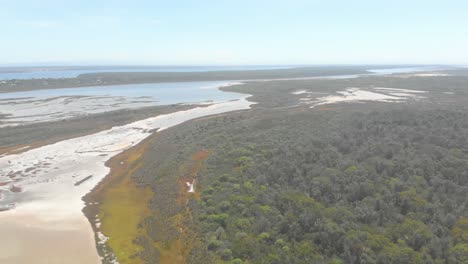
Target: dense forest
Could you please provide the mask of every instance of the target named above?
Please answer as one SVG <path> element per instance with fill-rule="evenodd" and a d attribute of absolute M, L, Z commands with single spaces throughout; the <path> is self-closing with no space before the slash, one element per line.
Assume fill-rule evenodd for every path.
<path fill-rule="evenodd" d="M 118 173 L 112 173 L 108 185 L 116 187 L 118 197 L 98 201 L 104 208 L 110 204 L 112 210 L 100 211 L 103 229 L 118 221 L 119 233 L 112 233 L 108 242 L 97 247 L 106 252 L 114 252 L 120 263 L 193 263 L 198 264 L 221 263 L 279 263 L 358 264 L 362 263 L 441 264 L 468 263 L 468 149 L 468 103 L 466 89 L 467 77 L 451 77 L 403 78 L 398 77 L 373 77 L 337 80 L 305 80 L 265 82 L 254 82 L 222 89 L 254 95 L 248 99 L 257 102 L 251 110 L 200 118 L 157 133 L 114 160 Z M 425 90 L 424 99 L 395 104 L 375 102 L 324 105 L 312 109 L 299 103 L 300 98 L 292 92 L 303 89 L 315 92 L 314 96 L 354 87 L 371 87 L 378 86 Z M 132 198 L 130 202 L 115 202 L 123 193 Z M 191 183 L 195 192 L 189 192 Z M 113 263 L 109 256 L 106 263 Z"/>
<path fill-rule="evenodd" d="M 328 108 L 317 111 L 294 109 L 287 111 L 266 111 L 247 112 L 199 120 L 190 125 L 183 125 L 170 133 L 162 133 L 150 152 L 147 167 L 141 170 L 140 182 L 152 185 L 156 193 L 151 206 L 154 214 L 147 219 L 146 229 L 154 229 L 152 239 L 170 241 L 179 235 L 169 221 L 162 221 L 158 218 L 170 219 L 184 208 L 179 204 L 169 201 L 172 178 L 186 178 L 188 174 L 180 168 L 189 158 L 191 154 L 201 150 L 209 153 L 198 175 L 197 193 L 188 202 L 191 218 L 185 222 L 194 233 L 188 263 L 467 263 L 468 256 L 468 113 L 455 110 L 421 110 L 410 106 L 366 111 L 341 111 Z M 158 249 L 151 250 L 142 238 L 141 243 L 147 247 L 146 256 L 150 259 L 158 255 Z"/>

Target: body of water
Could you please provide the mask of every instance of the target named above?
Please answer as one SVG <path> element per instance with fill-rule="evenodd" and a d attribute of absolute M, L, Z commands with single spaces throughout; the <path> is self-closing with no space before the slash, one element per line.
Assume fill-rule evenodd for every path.
<path fill-rule="evenodd" d="M 4 68 L 0 68 L 0 80 L 27 79 L 38 79 L 51 78 L 55 79 L 64 78 L 73 78 L 79 76 L 80 74 L 106 72 L 198 72 L 221 71 L 233 71 L 256 70 L 268 70 L 292 68 L 292 66 L 198 66 L 196 67 L 174 66 L 172 67 L 113 67 L 97 67 L 93 68 L 79 67 L 62 68 L 54 67 L 44 67 Z"/>
<path fill-rule="evenodd" d="M 96 86 L 88 87 L 70 88 L 35 90 L 30 91 L 7 93 L 0 93 L 0 99 L 25 98 L 45 99 L 54 97 L 89 96 L 123 97 L 136 98 L 147 97 L 156 101 L 160 104 L 189 103 L 194 102 L 217 101 L 225 101 L 239 98 L 238 93 L 223 92 L 216 88 L 236 83 L 227 81 L 206 81 L 202 82 L 185 82 L 163 83 L 136 84 L 122 85 Z"/>
<path fill-rule="evenodd" d="M 236 84 L 228 81 L 208 81 L 206 82 L 189 82 L 121 85 L 57 89 L 39 90 L 9 93 L 0 93 L 0 127 L 51 121 L 57 121 L 74 117 L 123 109 L 129 109 L 160 105 L 166 105 L 182 103 L 213 103 L 224 102 L 239 99 L 247 95 L 236 93 L 219 91 L 219 87 Z"/>

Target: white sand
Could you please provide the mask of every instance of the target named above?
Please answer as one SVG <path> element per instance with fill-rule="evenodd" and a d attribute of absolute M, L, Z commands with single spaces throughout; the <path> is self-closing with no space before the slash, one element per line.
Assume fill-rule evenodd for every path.
<path fill-rule="evenodd" d="M 308 92 L 305 90 L 300 90 L 298 91 L 292 92 L 292 94 L 297 95 L 305 94 Z"/>
<path fill-rule="evenodd" d="M 421 93 L 425 93 L 426 91 L 413 90 L 393 88 L 382 88 L 384 87 L 373 88 L 373 90 L 377 90 L 379 92 L 370 91 L 352 87 L 345 90 L 336 92 L 336 94 L 318 98 L 314 100 L 313 99 L 307 100 L 310 98 L 303 98 L 299 99 L 306 104 L 311 104 L 311 108 L 321 105 L 340 103 L 347 102 L 345 103 L 358 102 L 372 101 L 383 102 L 402 102 L 409 99 L 420 99 L 425 98 L 416 94 Z"/>
<path fill-rule="evenodd" d="M 17 154 L 0 157 L 0 183 L 10 180 L 10 176 L 15 175 L 16 182 L 0 186 L 0 205 L 6 205 L 12 202 L 16 203 L 16 209 L 0 213 L 0 225 L 9 232 L 0 236 L 0 249 L 6 250 L 10 253 L 0 254 L 0 263 L 42 263 L 30 261 L 38 257 L 46 263 L 74 263 L 67 261 L 63 261 L 65 257 L 77 256 L 77 263 L 99 263 L 96 252 L 93 233 L 89 224 L 81 211 L 85 203 L 80 199 L 108 174 L 109 168 L 104 165 L 107 160 L 126 149 L 135 145 L 151 134 L 151 130 L 157 129 L 162 130 L 195 118 L 237 110 L 248 109 L 252 103 L 243 98 L 238 100 L 211 105 L 154 117 L 86 136 L 70 139 Z M 9 190 L 13 185 L 22 189 L 21 193 L 14 193 Z M 75 183 L 91 175 L 91 178 L 76 187 Z"/>
<path fill-rule="evenodd" d="M 90 225 L 86 218 L 82 217 L 63 221 L 45 221 L 38 219 L 32 214 L 10 211 L 0 213 L 0 263 L 10 264 L 81 264 L 85 263 L 94 264 L 101 263 L 94 246 L 94 235 Z"/>
<path fill-rule="evenodd" d="M 297 91 L 290 93 L 294 95 L 311 94 L 325 94 L 327 93 L 319 92 L 313 92 L 304 90 L 301 90 Z"/>
<path fill-rule="evenodd" d="M 410 97 L 413 98 L 424 98 L 426 97 L 419 96 L 415 94 L 409 93 L 392 92 L 387 94 L 394 96 L 410 98 Z"/>
<path fill-rule="evenodd" d="M 354 88 L 350 88 L 345 91 L 336 92 L 341 95 L 330 96 L 318 98 L 318 102 L 314 106 L 344 102 L 363 101 L 390 101 L 394 100 L 397 101 L 401 98 L 392 96 L 376 93 L 368 91 L 361 90 Z"/>

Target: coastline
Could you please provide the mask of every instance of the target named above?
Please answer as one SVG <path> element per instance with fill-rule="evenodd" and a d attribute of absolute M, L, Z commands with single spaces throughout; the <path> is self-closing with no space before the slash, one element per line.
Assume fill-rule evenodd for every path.
<path fill-rule="evenodd" d="M 0 81 L 0 93 L 16 92 L 37 90 L 71 88 L 99 86 L 104 87 L 111 85 L 142 84 L 155 83 L 187 82 L 206 81 L 259 80 L 301 78 L 305 78 L 325 76 L 364 74 L 369 73 L 365 70 L 369 67 L 359 66 L 338 67 L 336 66 L 317 66 L 313 67 L 308 67 L 272 70 L 230 71 L 206 72 L 134 72 L 96 73 L 82 74 L 75 78 L 47 79 L 11 80 Z"/>

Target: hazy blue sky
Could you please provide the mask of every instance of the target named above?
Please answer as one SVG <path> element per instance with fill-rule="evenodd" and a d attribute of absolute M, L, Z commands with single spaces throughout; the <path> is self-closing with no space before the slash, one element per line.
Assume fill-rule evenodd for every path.
<path fill-rule="evenodd" d="M 307 0 L 270 1 L 255 0 L 209 1 L 205 0 L 165 1 L 151 0 L 145 1 L 75 0 L 0 0 L 0 64 L 54 63 L 83 64 L 290 64 L 429 63 L 468 64 L 468 0 L 389 0 L 385 1 L 369 0 Z"/>

